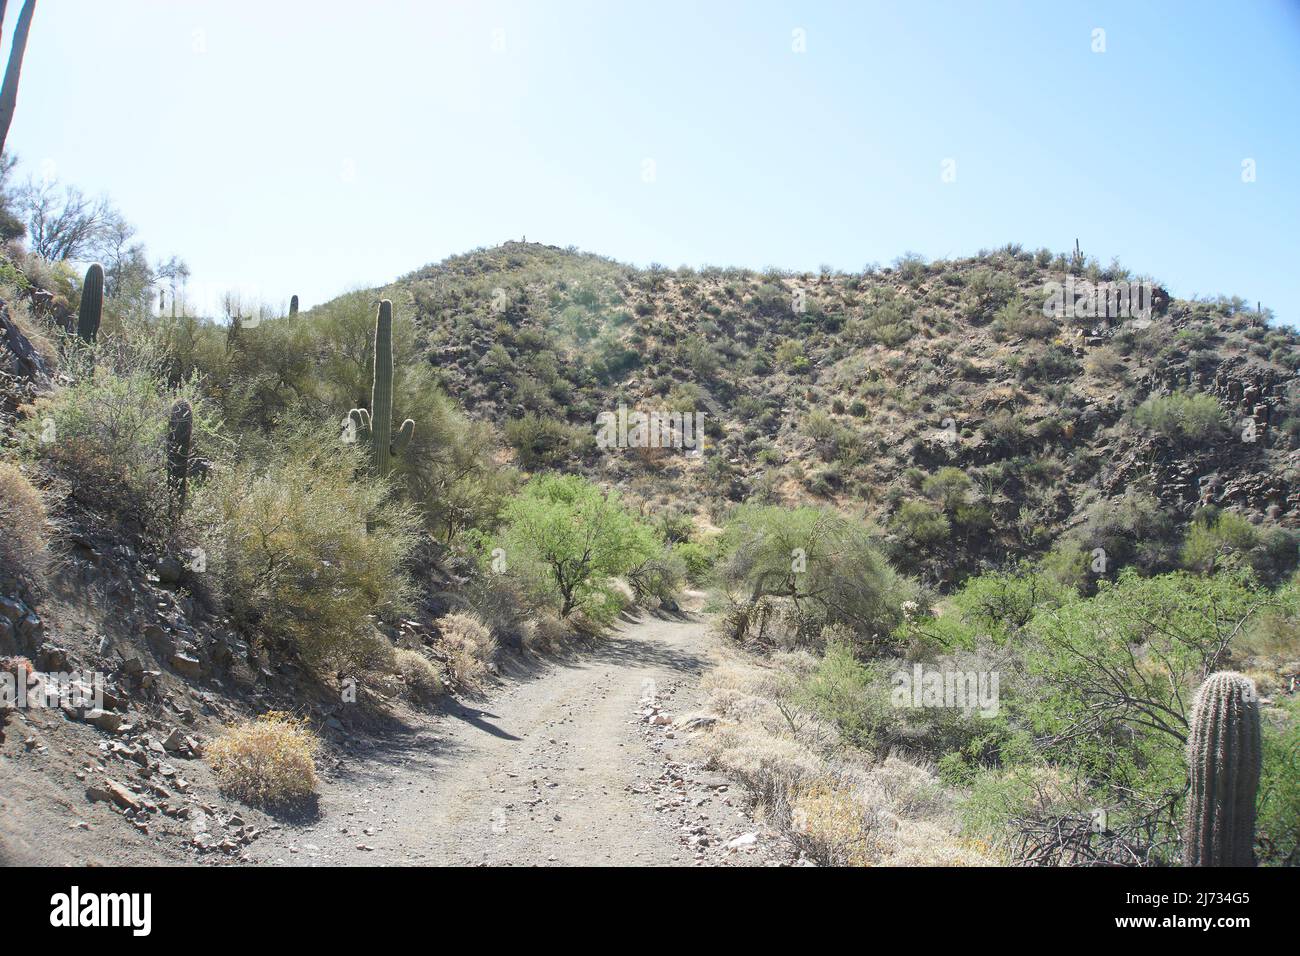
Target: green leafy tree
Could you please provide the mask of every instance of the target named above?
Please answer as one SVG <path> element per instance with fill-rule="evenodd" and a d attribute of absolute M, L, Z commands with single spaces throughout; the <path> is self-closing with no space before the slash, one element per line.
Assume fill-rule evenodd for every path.
<path fill-rule="evenodd" d="M 654 531 L 625 508 L 614 491 L 604 491 L 586 479 L 571 475 L 544 475 L 533 478 L 503 509 L 500 540 L 508 565 L 528 580 L 535 595 L 554 602 L 563 618 L 578 610 L 598 620 L 606 619 L 614 605 L 608 579 L 627 573 L 660 552 Z"/>
<path fill-rule="evenodd" d="M 719 580 L 731 605 L 730 622 L 734 638 L 744 638 L 775 598 L 788 600 L 796 611 L 800 631 L 807 636 L 818 635 L 825 624 L 843 624 L 863 642 L 882 640 L 903 620 L 902 603 L 919 599 L 919 588 L 895 572 L 877 549 L 865 528 L 828 509 L 745 505 L 734 511 L 720 541 Z"/>

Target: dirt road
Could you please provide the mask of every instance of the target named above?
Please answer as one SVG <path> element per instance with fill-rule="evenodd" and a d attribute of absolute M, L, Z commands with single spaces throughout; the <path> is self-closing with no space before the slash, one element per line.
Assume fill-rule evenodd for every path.
<path fill-rule="evenodd" d="M 684 734 L 636 718 L 651 697 L 674 717 L 693 706 L 714 639 L 701 619 L 647 619 L 624 625 L 591 650 L 528 675 L 514 675 L 484 707 L 461 706 L 433 724 L 343 764 L 324 780 L 318 818 L 263 835 L 252 850 L 258 864 L 291 865 L 489 864 L 494 865 L 761 865 L 780 851 L 742 812 L 739 795 L 722 779 L 677 756 Z"/>

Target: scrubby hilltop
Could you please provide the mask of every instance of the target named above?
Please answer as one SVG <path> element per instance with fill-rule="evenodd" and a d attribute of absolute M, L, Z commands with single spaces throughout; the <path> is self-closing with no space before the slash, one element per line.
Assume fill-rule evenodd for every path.
<path fill-rule="evenodd" d="M 1238 299 L 1171 300 L 1159 285 L 1117 266 L 1012 246 L 966 259 L 928 263 L 914 255 L 856 274 L 626 266 L 598 256 L 537 244 L 511 242 L 423 268 L 378 291 L 415 319 L 422 347 L 444 386 L 471 415 L 500 425 L 523 467 L 579 467 L 659 507 L 706 508 L 716 519 L 734 502 L 822 503 L 866 515 L 883 525 L 899 563 L 936 584 L 950 585 L 966 573 L 1058 549 L 1059 560 L 1083 574 L 1084 556 L 1105 547 L 1116 565 L 1138 558 L 1148 570 L 1170 566 L 1181 531 L 1201 505 L 1229 509 L 1267 524 L 1295 527 L 1300 519 L 1298 337 Z M 703 411 L 708 435 L 704 456 L 598 453 L 591 440 L 597 415 L 619 407 Z M 1051 282 L 1105 285 L 1145 281 L 1154 294 L 1151 319 L 1045 317 Z M 1267 543 L 1285 565 L 1286 539 Z"/>

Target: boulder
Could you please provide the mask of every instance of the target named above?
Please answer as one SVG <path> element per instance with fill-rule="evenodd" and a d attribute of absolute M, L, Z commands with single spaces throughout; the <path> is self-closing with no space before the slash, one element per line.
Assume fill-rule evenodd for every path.
<path fill-rule="evenodd" d="M 86 792 L 87 798 L 92 802 L 111 802 L 123 810 L 139 811 L 142 805 L 136 794 L 124 786 L 110 779 L 106 779 L 102 785 L 89 787 Z"/>
<path fill-rule="evenodd" d="M 94 725 L 100 729 L 110 733 L 116 733 L 121 726 L 123 720 L 122 715 L 101 709 L 94 709 L 86 712 L 83 716 L 83 720 Z"/>
<path fill-rule="evenodd" d="M 196 657 L 178 648 L 171 656 L 169 662 L 174 671 L 184 676 L 196 678 L 202 676 L 203 670 L 201 661 Z"/>

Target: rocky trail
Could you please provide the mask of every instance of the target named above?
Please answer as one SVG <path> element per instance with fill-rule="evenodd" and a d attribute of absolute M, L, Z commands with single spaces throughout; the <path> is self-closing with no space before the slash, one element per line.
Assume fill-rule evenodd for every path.
<path fill-rule="evenodd" d="M 687 732 L 672 726 L 666 709 L 692 703 L 711 639 L 702 620 L 648 618 L 624 625 L 592 649 L 531 673 L 508 676 L 503 687 L 480 706 L 462 704 L 401 738 L 368 747 L 326 773 L 316 818 L 300 824 L 283 826 L 259 839 L 253 854 L 257 862 L 282 865 L 508 864 L 513 865 L 683 865 L 699 862 L 764 863 L 770 856 L 728 782 L 673 759 Z"/>
<path fill-rule="evenodd" d="M 602 638 L 545 659 L 506 656 L 500 681 L 481 699 L 450 700 L 435 714 L 402 710 L 369 731 L 330 722 L 327 748 L 318 760 L 321 782 L 315 806 L 295 815 L 269 814 L 222 795 L 200 751 L 235 714 L 221 696 L 172 681 L 164 697 L 79 716 L 38 709 L 14 715 L 0 749 L 0 863 L 60 865 L 202 864 L 231 865 L 769 865 L 792 862 L 791 850 L 772 832 L 750 819 L 734 782 L 703 769 L 691 740 L 712 718 L 692 715 L 702 701 L 700 677 L 727 652 L 698 613 L 625 620 Z M 53 627 L 71 637 L 75 622 L 58 617 Z"/>
<path fill-rule="evenodd" d="M 693 705 L 712 639 L 703 620 L 649 618 L 623 625 L 593 649 L 533 674 L 511 677 L 503 690 L 482 706 L 459 705 L 430 725 L 344 761 L 326 775 L 316 819 L 276 829 L 257 842 L 256 862 L 283 865 L 483 864 L 488 865 L 763 865 L 784 859 L 774 837 L 746 817 L 739 795 L 724 778 L 701 770 L 678 753 L 690 731 L 671 716 Z"/>

